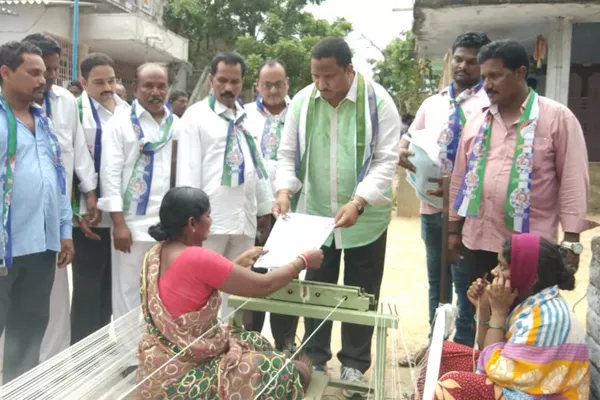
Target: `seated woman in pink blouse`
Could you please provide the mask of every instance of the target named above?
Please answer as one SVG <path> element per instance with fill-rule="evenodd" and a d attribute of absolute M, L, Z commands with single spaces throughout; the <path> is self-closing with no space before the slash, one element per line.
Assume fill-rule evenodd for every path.
<path fill-rule="evenodd" d="M 273 349 L 270 343 L 257 332 L 237 331 L 217 320 L 221 304 L 220 291 L 247 297 L 263 297 L 285 286 L 305 268 L 319 268 L 324 255 L 320 250 L 304 253 L 291 263 L 266 274 L 255 273 L 249 269 L 261 253 L 261 248 L 250 249 L 233 262 L 214 252 L 203 248 L 201 243 L 207 238 L 211 224 L 209 199 L 202 190 L 189 187 L 178 187 L 170 190 L 163 199 L 160 210 L 160 223 L 150 228 L 149 232 L 159 243 L 147 253 L 142 272 L 142 309 L 148 327 L 139 347 L 139 365 L 137 378 L 140 383 L 138 397 L 146 399 L 228 399 L 233 398 L 252 399 L 261 393 L 267 398 L 298 400 L 303 398 L 305 389 L 310 380 L 311 366 L 307 359 L 295 360 L 286 365 L 287 357 Z"/>

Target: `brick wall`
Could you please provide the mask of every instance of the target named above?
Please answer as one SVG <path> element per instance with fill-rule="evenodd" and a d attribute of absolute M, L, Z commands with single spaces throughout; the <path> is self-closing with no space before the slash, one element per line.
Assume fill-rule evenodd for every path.
<path fill-rule="evenodd" d="M 587 323 L 588 343 L 590 347 L 591 373 L 592 387 L 591 400 L 600 400 L 600 237 L 595 237 L 592 241 L 592 258 L 590 266 L 590 280 L 588 290 L 588 306 Z"/>

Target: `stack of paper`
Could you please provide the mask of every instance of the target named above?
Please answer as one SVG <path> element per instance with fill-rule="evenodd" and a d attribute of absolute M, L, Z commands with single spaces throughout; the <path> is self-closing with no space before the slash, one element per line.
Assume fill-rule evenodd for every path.
<path fill-rule="evenodd" d="M 425 129 L 412 132 L 412 138 L 408 149 L 415 155 L 409 159 L 416 168 L 416 174 L 407 170 L 407 181 L 415 190 L 417 197 L 421 200 L 438 208 L 442 208 L 443 204 L 443 199 L 439 197 L 428 195 L 426 191 L 439 189 L 438 183 L 428 181 L 433 178 L 438 180 L 442 176 L 439 158 L 440 148 L 438 142 L 439 130 Z"/>
<path fill-rule="evenodd" d="M 267 252 L 256 261 L 255 268 L 261 268 L 272 269 L 280 267 L 290 263 L 296 259 L 299 255 L 307 251 L 320 249 L 334 229 L 335 223 L 333 218 L 323 217 L 303 214 L 289 213 L 278 218 L 270 233 L 264 248 Z"/>

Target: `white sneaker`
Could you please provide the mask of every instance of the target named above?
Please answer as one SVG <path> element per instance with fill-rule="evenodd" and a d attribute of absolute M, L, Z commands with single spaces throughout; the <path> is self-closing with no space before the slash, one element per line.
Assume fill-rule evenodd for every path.
<path fill-rule="evenodd" d="M 348 367 L 341 365 L 341 379 L 346 381 L 355 382 L 364 382 L 364 377 L 363 373 L 356 369 Z M 350 399 L 367 399 L 367 394 L 365 393 L 347 389 L 343 389 L 343 395 Z"/>

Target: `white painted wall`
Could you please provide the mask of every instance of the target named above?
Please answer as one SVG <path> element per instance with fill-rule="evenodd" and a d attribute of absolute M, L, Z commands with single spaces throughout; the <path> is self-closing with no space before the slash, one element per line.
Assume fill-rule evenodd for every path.
<path fill-rule="evenodd" d="M 11 5 L 10 9 L 20 15 L 12 16 L 0 15 L 0 44 L 12 40 L 20 40 L 29 34 L 33 33 L 44 32 L 67 39 L 71 38 L 72 15 L 70 7 L 46 7 L 42 5 Z"/>

